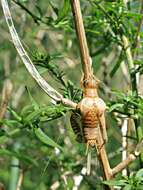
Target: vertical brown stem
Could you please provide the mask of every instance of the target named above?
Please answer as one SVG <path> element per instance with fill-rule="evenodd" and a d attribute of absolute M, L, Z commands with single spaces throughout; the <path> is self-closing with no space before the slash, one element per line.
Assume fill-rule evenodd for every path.
<path fill-rule="evenodd" d="M 22 183 L 24 179 L 24 172 L 21 168 L 19 178 L 17 184 L 16 190 L 20 190 L 22 185 Z"/>
<path fill-rule="evenodd" d="M 101 131 L 99 130 L 98 136 L 96 144 L 96 147 L 99 159 L 104 175 L 105 180 L 110 180 L 112 177 L 112 171 L 110 167 L 107 155 L 105 148 L 104 142 L 101 134 Z"/>
<path fill-rule="evenodd" d="M 84 80 L 89 79 L 89 78 L 92 74 L 91 62 L 88 48 L 85 32 L 84 27 L 81 11 L 80 4 L 79 0 L 71 0 L 71 5 L 74 19 L 75 23 L 76 31 L 78 40 L 79 40 L 80 51 L 82 63 L 84 75 Z"/>
<path fill-rule="evenodd" d="M 80 50 L 82 63 L 84 75 L 84 80 L 89 79 L 93 75 L 90 58 L 87 42 L 85 33 L 83 21 L 81 11 L 80 4 L 79 0 L 71 0 L 71 4 L 73 15 L 74 18 L 77 35 L 77 37 L 79 41 Z M 97 140 L 96 147 L 98 154 L 98 155 L 101 165 L 102 166 L 105 179 L 106 180 L 108 180 L 112 178 L 112 173 L 107 156 L 103 140 L 100 129 L 99 130 L 99 134 Z M 113 188 L 109 188 L 107 189 L 111 189 Z"/>

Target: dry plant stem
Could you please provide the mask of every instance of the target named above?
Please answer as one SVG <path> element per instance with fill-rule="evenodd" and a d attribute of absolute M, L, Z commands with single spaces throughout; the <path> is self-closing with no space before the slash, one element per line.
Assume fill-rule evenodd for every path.
<path fill-rule="evenodd" d="M 87 77 L 89 77 L 93 74 L 90 62 L 90 58 L 87 45 L 84 29 L 81 12 L 80 7 L 79 0 L 71 0 L 72 9 L 74 18 L 75 19 L 75 23 L 77 34 L 79 40 L 81 56 L 82 60 L 84 75 L 85 75 L 85 79 L 90 79 Z M 101 165 L 102 166 L 105 178 L 107 180 L 111 179 L 115 174 L 122 170 L 126 167 L 133 161 L 137 158 L 136 157 L 134 154 L 131 154 L 123 161 L 114 168 L 111 170 L 108 160 L 104 144 L 101 133 L 101 131 L 99 131 L 98 136 L 96 143 L 96 147 L 98 155 Z M 133 59 L 130 48 L 128 39 L 127 38 L 125 35 L 122 35 L 122 39 L 123 45 L 126 55 L 130 73 L 131 74 L 133 67 L 134 69 Z M 136 83 L 134 85 L 132 81 L 132 88 L 135 89 Z"/>
<path fill-rule="evenodd" d="M 2 92 L 2 99 L 0 107 L 0 119 L 1 121 L 4 117 L 7 109 L 7 107 L 9 100 L 10 97 L 12 92 L 12 85 L 11 81 L 7 79 L 6 81 L 5 79 L 4 86 Z"/>
<path fill-rule="evenodd" d="M 22 169 L 20 171 L 19 178 L 17 184 L 16 190 L 20 190 L 21 188 L 24 177 L 24 173 Z"/>
<path fill-rule="evenodd" d="M 113 176 L 121 171 L 126 168 L 129 164 L 135 160 L 136 160 L 137 157 L 133 154 L 129 154 L 129 155 L 126 160 L 125 160 L 120 163 L 114 168 L 112 170 L 112 174 Z"/>
<path fill-rule="evenodd" d="M 75 20 L 75 24 L 77 35 L 79 42 L 81 56 L 83 69 L 84 75 L 84 80 L 88 80 L 92 75 L 91 60 L 89 53 L 86 37 L 84 27 L 81 11 L 80 4 L 79 0 L 71 0 L 71 4 L 74 20 Z"/>
<path fill-rule="evenodd" d="M 96 146 L 98 157 L 103 170 L 104 176 L 106 180 L 108 180 L 112 178 L 112 171 L 109 164 L 108 158 L 106 152 L 104 143 L 101 133 L 101 132 L 99 129 L 99 134 L 97 139 Z"/>
<path fill-rule="evenodd" d="M 76 28 L 77 36 L 79 41 L 81 57 L 82 61 L 84 76 L 84 80 L 88 80 L 92 79 L 93 75 L 90 58 L 85 33 L 82 17 L 81 11 L 80 4 L 79 0 L 71 0 L 71 5 L 74 18 Z M 103 138 L 101 132 L 100 128 L 99 131 L 98 137 L 96 140 L 96 147 L 98 155 L 103 171 L 105 179 L 108 180 L 112 178 L 111 171 L 107 156 L 104 144 Z M 110 189 L 112 188 L 107 188 Z M 90 84 L 90 81 L 89 82 Z"/>
<path fill-rule="evenodd" d="M 123 147 L 122 154 L 122 161 L 126 160 L 127 156 L 127 139 L 126 135 L 127 137 L 128 127 L 128 120 L 126 119 L 125 118 L 122 124 L 121 130 L 122 134 L 122 149 Z M 122 176 L 127 176 L 127 171 L 126 167 L 123 171 L 122 169 Z"/>
<path fill-rule="evenodd" d="M 112 176 L 113 176 L 124 169 L 125 168 L 132 162 L 135 160 L 136 160 L 136 159 L 143 151 L 143 140 L 141 140 L 136 146 L 136 147 L 133 153 L 130 153 L 126 159 L 117 165 L 117 166 L 112 169 Z"/>
<path fill-rule="evenodd" d="M 17 51 L 26 67 L 30 74 L 36 81 L 43 90 L 47 93 L 49 97 L 56 101 L 63 102 L 61 103 L 68 105 L 66 106 L 70 106 L 74 108 L 76 107 L 76 104 L 70 100 L 66 99 L 63 98 L 63 96 L 47 83 L 45 80 L 39 73 L 35 67 L 27 53 L 24 48 L 21 42 L 14 25 L 13 22 L 9 8 L 7 0 L 1 0 L 3 10 L 6 21 L 11 35 L 12 39 Z"/>

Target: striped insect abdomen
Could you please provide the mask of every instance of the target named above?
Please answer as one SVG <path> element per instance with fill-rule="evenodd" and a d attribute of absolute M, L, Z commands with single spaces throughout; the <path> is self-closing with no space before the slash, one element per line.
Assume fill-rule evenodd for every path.
<path fill-rule="evenodd" d="M 102 109 L 101 110 L 99 109 L 103 107 L 101 106 L 99 106 L 99 102 L 101 101 L 100 98 L 96 97 L 97 98 L 88 97 L 84 97 L 79 104 L 78 103 L 77 109 L 79 109 L 81 116 L 82 120 L 81 118 L 82 124 L 82 128 L 84 139 L 87 144 L 87 145 L 94 146 L 96 145 L 96 140 L 98 137 L 99 132 L 100 128 L 100 124 L 99 117 L 102 113 Z M 101 102 L 100 104 L 101 105 Z"/>
<path fill-rule="evenodd" d="M 91 107 L 91 108 L 86 114 L 82 116 L 82 122 L 83 132 L 84 138 L 86 143 L 92 146 L 95 146 L 98 133 L 99 127 L 99 120 L 97 116 L 97 111 L 96 107 Z"/>

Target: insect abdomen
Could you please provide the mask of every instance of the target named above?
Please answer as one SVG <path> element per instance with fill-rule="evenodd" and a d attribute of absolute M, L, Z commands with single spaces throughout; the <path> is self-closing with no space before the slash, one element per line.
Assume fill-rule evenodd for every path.
<path fill-rule="evenodd" d="M 95 146 L 98 133 L 99 125 L 99 120 L 96 113 L 96 109 L 94 108 L 93 108 L 90 110 L 82 117 L 83 133 L 86 143 L 87 143 L 92 146 Z"/>

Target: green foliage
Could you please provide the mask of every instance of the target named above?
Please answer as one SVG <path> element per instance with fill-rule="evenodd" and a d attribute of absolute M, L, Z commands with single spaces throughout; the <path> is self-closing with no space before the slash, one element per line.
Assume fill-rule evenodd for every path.
<path fill-rule="evenodd" d="M 62 71 L 60 71 L 59 67 L 57 65 L 53 64 L 53 61 L 56 59 L 58 59 L 62 57 L 61 54 L 47 55 L 45 55 L 41 53 L 37 52 L 38 53 L 33 54 L 33 61 L 35 64 L 36 65 L 44 68 L 49 71 L 50 74 L 60 83 L 65 87 L 65 80 L 64 82 L 63 77 L 66 74 Z"/>
<path fill-rule="evenodd" d="M 50 138 L 39 128 L 35 128 L 34 131 L 37 138 L 43 143 L 47 145 L 51 145 L 50 146 L 59 148 L 61 151 L 62 149 L 63 148 L 56 143 Z"/>
<path fill-rule="evenodd" d="M 142 190 L 143 182 L 143 169 L 141 169 L 137 172 L 132 173 L 128 176 L 130 177 L 126 177 L 126 176 L 122 178 L 123 179 L 117 178 L 117 179 L 104 182 L 104 184 L 106 184 L 110 186 L 113 186 L 120 187 L 124 190 Z"/>
<path fill-rule="evenodd" d="M 27 156 L 19 152 L 13 151 L 11 151 L 7 149 L 2 148 L 1 150 L 0 148 L 0 155 L 6 156 L 5 155 L 12 157 L 15 157 L 21 160 L 22 161 L 26 162 L 27 164 L 31 164 L 37 167 L 38 165 L 38 164 L 34 159 L 29 156 Z"/>
<path fill-rule="evenodd" d="M 112 112 L 116 112 L 122 114 L 124 118 L 125 117 L 136 118 L 141 117 L 142 119 L 143 115 L 143 99 L 142 97 L 138 95 L 138 96 L 134 93 L 130 91 L 131 92 L 124 93 L 117 91 L 115 91 L 112 93 L 116 95 L 116 99 L 112 101 L 110 101 L 108 105 L 109 105 L 109 110 L 107 111 Z"/>
<path fill-rule="evenodd" d="M 16 124 L 22 127 L 32 127 L 34 125 L 39 123 L 40 122 L 44 122 L 56 119 L 64 115 L 65 112 L 69 110 L 69 108 L 66 108 L 61 105 L 53 106 L 40 106 L 35 109 L 33 106 L 29 105 L 27 106 L 26 106 L 22 109 L 20 114 L 18 115 L 13 109 L 9 108 L 9 110 L 13 117 L 13 120 L 5 120 L 1 121 L 1 123 L 6 124 L 10 127 L 11 125 L 15 125 Z"/>
<path fill-rule="evenodd" d="M 142 60 L 135 60 L 134 64 L 138 66 L 137 67 L 134 72 L 137 73 L 143 74 L 143 64 Z"/>
<path fill-rule="evenodd" d="M 104 189 L 101 178 L 101 169 L 98 162 L 93 161 L 97 158 L 95 151 L 92 152 L 92 170 L 91 176 L 86 176 L 83 171 L 86 165 L 85 145 L 76 142 L 75 137 L 69 124 L 69 120 L 71 109 L 60 104 L 51 103 L 49 99 L 35 84 L 20 62 L 18 58 L 15 50 L 10 43 L 6 25 L 3 19 L 2 12 L 0 12 L 1 16 L 0 28 L 2 36 L 0 39 L 0 86 L 2 90 L 4 79 L 9 78 L 12 82 L 14 87 L 13 92 L 10 98 L 5 118 L 0 121 L 0 163 L 0 182 L 5 183 L 6 189 L 11 190 L 8 186 L 13 175 L 9 171 L 15 157 L 18 161 L 20 166 L 24 171 L 24 179 L 21 190 L 30 190 L 34 189 L 41 190 L 52 189 L 53 184 L 58 184 L 57 190 L 69 189 L 73 189 L 76 176 L 80 176 L 81 182 L 78 187 L 79 190 L 91 190 L 95 189 L 100 190 Z M 125 5 L 123 0 L 116 1 L 112 0 L 105 1 L 93 0 L 85 1 L 81 0 L 81 5 L 90 54 L 92 58 L 94 71 L 104 85 L 99 93 L 107 103 L 107 111 L 106 118 L 108 129 L 108 140 L 107 147 L 111 165 L 115 165 L 121 161 L 120 151 L 116 151 L 121 147 L 121 136 L 117 120 L 123 121 L 124 118 L 131 119 L 134 123 L 136 131 L 131 132 L 130 139 L 135 139 L 137 144 L 139 135 L 141 139 L 142 133 L 138 134 L 138 128 L 142 130 L 143 108 L 143 97 L 135 89 L 131 89 L 132 83 L 136 83 L 135 78 L 136 74 L 142 75 L 143 71 L 142 55 L 143 51 L 142 46 L 143 32 L 139 25 L 142 18 L 141 6 L 140 1 L 130 1 Z M 31 1 L 25 0 L 12 0 L 12 14 L 18 32 L 35 65 L 39 71 L 53 87 L 61 92 L 65 98 L 69 98 L 75 102 L 79 102 L 82 97 L 82 89 L 79 87 L 81 75 L 81 69 L 78 43 L 72 17 L 70 5 L 70 0 L 57 0 L 41 1 L 35 0 Z M 142 160 L 140 157 L 133 165 L 129 167 L 129 176 L 122 178 L 116 178 L 112 181 L 105 182 L 105 184 L 120 187 L 124 189 L 139 190 L 143 184 L 142 179 L 142 169 L 138 170 L 142 164 Z M 131 52 L 133 56 L 133 62 L 134 68 L 129 70 L 128 60 L 122 39 L 123 34 L 129 39 Z M 27 90 L 22 90 L 23 86 L 27 86 Z M 14 149 L 16 144 L 18 144 L 18 148 Z"/>
<path fill-rule="evenodd" d="M 36 53 L 34 54 L 33 55 L 33 61 L 35 64 L 36 65 L 46 69 L 56 81 L 61 85 L 62 85 L 62 90 L 65 98 L 68 98 L 76 102 L 79 102 L 81 100 L 82 94 L 81 90 L 74 85 L 72 81 L 68 80 L 66 83 L 63 77 L 65 76 L 65 74 L 64 72 L 60 70 L 59 66 L 54 63 L 53 60 L 58 59 L 62 57 L 61 54 L 47 55 L 45 55 L 41 53 Z"/>
<path fill-rule="evenodd" d="M 39 7 L 37 2 L 35 6 L 39 16 L 37 16 L 37 14 L 31 12 L 31 10 L 27 8 L 24 4 L 25 3 L 27 3 L 27 1 L 13 0 L 13 2 L 14 2 L 18 5 L 30 15 L 36 24 L 40 24 L 40 23 L 51 26 L 55 28 L 62 28 L 69 27 L 69 23 L 67 18 L 66 18 L 68 14 L 70 5 L 69 2 L 69 0 L 64 0 L 63 5 L 61 8 L 57 8 L 60 6 L 56 6 L 51 2 L 53 1 L 50 1 L 46 4 L 49 5 L 51 7 L 56 16 L 56 18 L 52 17 L 44 16 L 42 11 L 40 7 Z"/>

